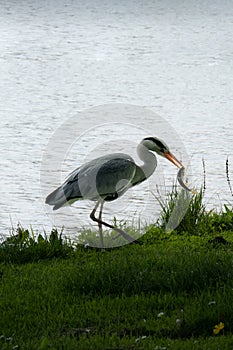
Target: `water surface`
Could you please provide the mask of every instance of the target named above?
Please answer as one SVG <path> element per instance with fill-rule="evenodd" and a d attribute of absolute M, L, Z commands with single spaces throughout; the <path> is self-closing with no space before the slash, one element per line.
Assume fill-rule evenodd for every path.
<path fill-rule="evenodd" d="M 203 182 L 202 157 L 206 165 L 206 202 L 208 206 L 220 209 L 223 203 L 232 200 L 225 176 L 225 160 L 229 156 L 230 176 L 233 182 L 232 120 L 233 100 L 232 70 L 233 66 L 233 21 L 231 1 L 125 1 L 67 1 L 43 1 L 27 0 L 23 2 L 13 0 L 8 2 L 0 1 L 0 74 L 0 111 L 1 187 L 0 213 L 1 233 L 8 234 L 10 228 L 19 222 L 26 227 L 32 225 L 36 230 L 50 229 L 54 223 L 45 211 L 40 181 L 40 170 L 43 154 L 52 135 L 69 117 L 77 115 L 82 126 L 82 111 L 88 108 L 105 104 L 122 103 L 143 106 L 159 114 L 177 131 L 191 159 L 194 185 L 201 186 Z M 130 210 L 129 205 L 121 217 L 126 220 L 131 219 L 134 209 L 140 209 L 145 189 L 144 185 L 126 198 L 125 203 L 129 200 L 136 202 Z M 88 216 L 92 203 L 81 202 L 77 209 L 77 227 L 89 222 Z M 71 159 L 66 164 L 73 169 L 63 169 L 64 176 L 74 169 Z M 84 159 L 86 155 L 85 141 L 78 154 Z M 145 116 L 133 121 L 138 126 L 145 124 Z M 157 135 L 157 129 L 153 127 L 151 134 Z M 62 178 L 60 171 L 57 175 L 59 184 Z M 64 135 L 64 141 L 69 139 L 69 135 Z M 154 201 L 151 205 L 153 216 Z"/>

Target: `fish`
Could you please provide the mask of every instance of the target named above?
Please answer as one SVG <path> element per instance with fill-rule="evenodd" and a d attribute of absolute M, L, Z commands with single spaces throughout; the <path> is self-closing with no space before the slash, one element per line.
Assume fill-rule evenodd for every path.
<path fill-rule="evenodd" d="M 197 192 L 192 188 L 188 187 L 188 182 L 186 181 L 184 181 L 185 171 L 185 167 L 181 167 L 178 172 L 177 174 L 177 178 L 178 182 L 182 188 L 186 190 L 187 191 L 191 192 L 193 194 L 197 194 Z"/>

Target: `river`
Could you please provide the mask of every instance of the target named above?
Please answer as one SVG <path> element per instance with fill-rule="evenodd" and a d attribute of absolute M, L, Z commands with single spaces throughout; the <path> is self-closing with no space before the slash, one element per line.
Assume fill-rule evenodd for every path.
<path fill-rule="evenodd" d="M 229 175 L 233 183 L 233 154 L 232 141 L 233 119 L 233 85 L 232 81 L 233 61 L 233 5 L 231 1 L 161 1 L 90 1 L 43 1 L 27 0 L 23 1 L 0 1 L 0 112 L 1 186 L 0 213 L 1 235 L 6 235 L 19 223 L 24 227 L 32 226 L 36 232 L 48 231 L 55 225 L 59 227 L 91 227 L 89 216 L 93 203 L 81 201 L 75 204 L 73 209 L 66 208 L 53 215 L 51 207 L 43 205 L 45 196 L 59 184 L 76 167 L 80 166 L 83 161 L 107 152 L 132 151 L 143 136 L 163 136 L 173 152 L 190 164 L 190 177 L 192 185 L 198 188 L 203 185 L 203 158 L 205 162 L 206 180 L 205 201 L 207 208 L 221 210 L 223 203 L 232 203 L 232 197 L 226 180 L 225 163 L 229 157 Z M 114 216 L 123 221 L 134 222 L 139 219 L 148 223 L 158 218 L 159 207 L 154 196 L 159 185 L 160 190 L 169 189 L 177 171 L 164 160 L 159 160 L 157 174 L 163 174 L 156 186 L 156 176 L 151 180 L 152 196 L 148 197 L 148 187 L 144 184 L 130 191 L 120 201 L 106 206 L 107 220 L 112 220 Z M 45 174 L 41 172 L 47 154 L 61 160 Z M 87 120 L 87 111 L 97 111 L 95 118 Z M 130 113 L 123 113 L 129 107 Z"/>

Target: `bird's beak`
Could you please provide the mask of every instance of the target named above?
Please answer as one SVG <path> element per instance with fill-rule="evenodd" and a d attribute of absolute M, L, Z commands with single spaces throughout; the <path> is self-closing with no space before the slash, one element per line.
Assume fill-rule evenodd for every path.
<path fill-rule="evenodd" d="M 183 168 L 183 166 L 181 162 L 177 160 L 177 158 L 172 154 L 173 153 L 168 152 L 164 153 L 164 156 L 175 165 L 179 168 Z"/>

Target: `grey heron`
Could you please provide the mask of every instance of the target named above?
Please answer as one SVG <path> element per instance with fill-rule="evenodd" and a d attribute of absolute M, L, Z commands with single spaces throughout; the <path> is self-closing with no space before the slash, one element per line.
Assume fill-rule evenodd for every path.
<path fill-rule="evenodd" d="M 116 153 L 105 155 L 90 161 L 76 169 L 72 172 L 64 183 L 47 196 L 46 203 L 53 206 L 54 211 L 65 205 L 70 204 L 78 200 L 83 199 L 91 200 L 96 202 L 95 206 L 90 215 L 91 219 L 98 223 L 99 228 L 100 242 L 102 247 L 104 246 L 102 228 L 103 225 L 114 230 L 123 236 L 128 241 L 137 243 L 138 241 L 122 230 L 107 223 L 102 220 L 102 216 L 103 206 L 105 201 L 112 201 L 121 196 L 131 187 L 141 183 L 151 176 L 155 170 L 157 165 L 156 155 L 151 152 L 156 152 L 159 156 L 165 157 L 180 169 L 184 167 L 170 151 L 165 142 L 155 137 L 146 137 L 138 144 L 137 149 L 138 156 L 144 163 L 140 166 L 136 164 L 131 156 L 123 153 Z M 99 214 L 98 219 L 95 214 L 99 206 Z"/>

